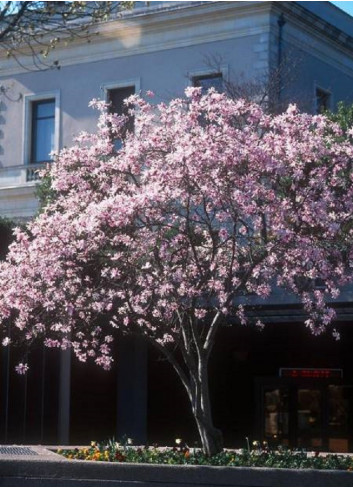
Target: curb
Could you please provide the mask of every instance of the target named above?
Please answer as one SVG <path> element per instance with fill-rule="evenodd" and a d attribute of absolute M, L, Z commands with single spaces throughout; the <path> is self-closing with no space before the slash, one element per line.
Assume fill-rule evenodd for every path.
<path fill-rule="evenodd" d="M 316 487 L 321 486 L 332 487 L 353 486 L 353 473 L 345 471 L 338 471 L 304 469 L 300 470 L 290 469 L 254 468 L 200 466 L 176 466 L 144 464 L 82 461 L 77 460 L 68 460 L 43 448 L 40 453 L 43 458 L 36 456 L 28 457 L 0 457 L 0 482 L 19 481 L 23 481 L 32 479 L 49 481 L 58 486 L 60 481 L 86 481 L 93 485 L 107 485 L 102 482 L 128 483 L 132 485 L 151 485 L 194 486 L 255 486 L 294 487 L 303 486 Z M 37 446 L 34 450 L 39 451 Z"/>

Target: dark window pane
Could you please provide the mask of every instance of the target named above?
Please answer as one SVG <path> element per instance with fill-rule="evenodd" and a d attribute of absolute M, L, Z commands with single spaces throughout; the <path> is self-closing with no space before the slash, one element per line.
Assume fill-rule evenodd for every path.
<path fill-rule="evenodd" d="M 123 114 L 127 115 L 128 109 L 124 103 L 124 100 L 135 93 L 135 86 L 130 86 L 128 87 L 123 87 L 109 90 L 108 95 L 108 101 L 110 104 L 110 110 L 112 113 Z"/>
<path fill-rule="evenodd" d="M 317 113 L 320 114 L 330 109 L 330 93 L 324 90 L 317 88 L 316 91 L 316 101 Z"/>
<path fill-rule="evenodd" d="M 55 100 L 47 100 L 33 103 L 32 110 L 32 119 L 31 162 L 34 163 L 49 161 L 51 160 L 50 154 L 54 149 L 55 118 Z"/>
<path fill-rule="evenodd" d="M 218 92 L 222 92 L 224 90 L 222 74 L 217 74 L 207 75 L 194 77 L 193 80 L 193 85 L 196 87 L 201 87 L 203 93 L 206 93 L 208 89 L 212 88 L 211 87 L 215 88 Z"/>
<path fill-rule="evenodd" d="M 135 86 L 129 86 L 108 90 L 108 101 L 110 104 L 110 112 L 115 113 L 120 115 L 124 115 L 129 116 L 125 126 L 123 133 L 123 139 L 127 132 L 134 132 L 134 118 L 128 114 L 129 108 L 124 104 L 124 100 L 135 93 Z M 115 149 L 117 150 L 121 149 L 122 145 L 122 141 L 117 139 L 114 140 Z"/>

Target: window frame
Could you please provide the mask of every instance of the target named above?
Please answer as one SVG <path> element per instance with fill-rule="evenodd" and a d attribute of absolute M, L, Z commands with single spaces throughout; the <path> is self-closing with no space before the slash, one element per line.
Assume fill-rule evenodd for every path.
<path fill-rule="evenodd" d="M 224 78 L 222 74 L 223 73 L 218 72 L 213 74 L 198 76 L 194 76 L 192 79 L 192 86 L 195 87 L 201 87 L 202 93 L 206 93 L 206 89 L 202 86 L 202 80 L 220 80 L 222 88 L 221 93 L 225 92 L 224 91 Z M 213 87 L 214 88 L 217 90 L 217 88 Z M 211 85 L 209 88 L 213 86 Z"/>
<path fill-rule="evenodd" d="M 185 87 L 190 86 L 194 86 L 194 80 L 198 78 L 214 77 L 218 75 L 222 75 L 223 84 L 226 84 L 229 80 L 229 69 L 228 65 L 222 65 L 214 69 L 201 69 L 189 71 L 187 75 L 188 83 Z M 226 87 L 224 85 L 224 90 Z"/>
<path fill-rule="evenodd" d="M 55 99 L 49 99 L 45 100 L 41 100 L 32 102 L 32 120 L 31 137 L 31 141 L 30 158 L 31 164 L 36 164 L 45 163 L 52 160 L 49 158 L 38 159 L 34 157 L 38 152 L 39 149 L 42 153 L 41 146 L 39 141 L 40 131 L 40 121 L 51 121 L 53 124 L 54 139 L 55 137 Z M 42 116 L 39 114 L 39 110 L 42 105 L 48 104 L 49 103 L 54 107 L 50 115 Z M 47 154 L 49 155 L 52 150 Z M 44 142 L 47 144 L 47 141 Z"/>
<path fill-rule="evenodd" d="M 33 109 L 35 104 L 46 101 L 53 100 L 55 105 L 54 110 L 54 147 L 53 149 L 56 153 L 60 148 L 60 90 L 55 90 L 57 91 L 44 92 L 36 94 L 24 95 L 24 115 L 23 119 L 24 123 L 23 134 L 24 134 L 23 155 L 23 165 L 40 165 L 46 162 L 36 162 L 32 161 L 32 155 L 33 127 Z M 49 163 L 51 160 L 47 159 Z"/>
<path fill-rule="evenodd" d="M 103 95 L 104 100 L 107 104 L 109 101 L 109 91 L 116 89 L 121 89 L 130 87 L 134 87 L 135 89 L 135 94 L 140 92 L 141 88 L 141 82 L 140 78 L 134 78 L 132 79 L 127 79 L 118 81 L 108 82 L 103 83 L 100 88 Z"/>
<path fill-rule="evenodd" d="M 108 103 L 110 102 L 109 97 L 109 92 L 115 90 L 123 89 L 128 88 L 134 88 L 133 94 L 139 93 L 141 89 L 141 82 L 140 78 L 135 78 L 133 79 L 128 79 L 112 82 L 107 82 L 101 85 L 101 91 L 103 94 L 104 101 Z M 114 140 L 114 145 L 116 151 L 120 149 L 122 145 L 121 139 L 116 139 L 118 140 Z"/>

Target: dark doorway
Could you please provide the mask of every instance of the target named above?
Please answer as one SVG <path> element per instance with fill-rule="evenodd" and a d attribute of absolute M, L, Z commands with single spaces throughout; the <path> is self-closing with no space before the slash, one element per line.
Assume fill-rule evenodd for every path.
<path fill-rule="evenodd" d="M 302 449 L 341 452 L 349 452 L 352 448 L 352 428 L 351 424 L 352 414 L 353 387 L 337 380 L 328 379 L 276 378 L 258 378 L 256 382 L 257 415 L 258 425 L 257 432 L 260 440 L 265 440 L 274 448 L 279 445 Z"/>

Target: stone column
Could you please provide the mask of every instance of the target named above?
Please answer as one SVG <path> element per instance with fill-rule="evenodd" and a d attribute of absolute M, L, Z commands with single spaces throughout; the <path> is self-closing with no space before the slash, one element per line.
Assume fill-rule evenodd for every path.
<path fill-rule="evenodd" d="M 60 351 L 60 362 L 59 385 L 59 401 L 58 424 L 58 444 L 69 444 L 70 434 L 70 401 L 71 379 L 71 349 L 69 349 Z"/>
<path fill-rule="evenodd" d="M 117 438 L 118 440 L 125 436 L 132 438 L 134 443 L 138 444 L 142 444 L 146 443 L 147 437 L 147 347 L 146 342 L 139 338 L 128 338 L 126 337 L 119 340 L 118 354 L 117 359 L 118 379 L 117 402 Z"/>

